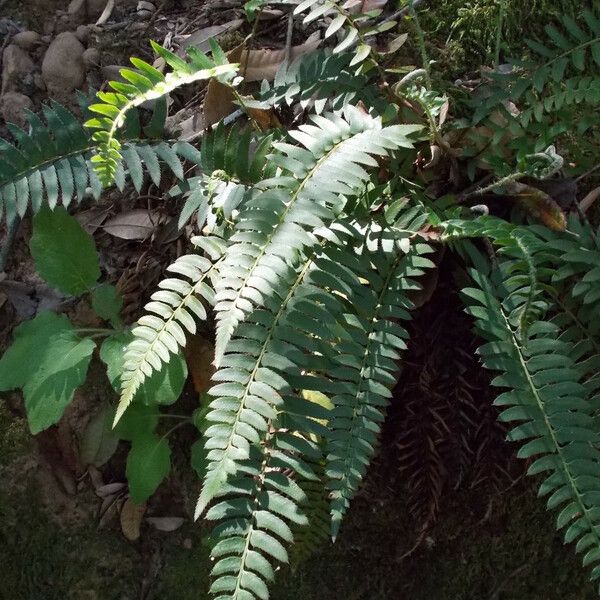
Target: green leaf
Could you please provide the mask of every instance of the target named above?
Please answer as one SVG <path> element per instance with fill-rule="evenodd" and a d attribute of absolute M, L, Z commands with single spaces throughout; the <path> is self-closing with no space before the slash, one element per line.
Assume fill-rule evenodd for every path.
<path fill-rule="evenodd" d="M 52 286 L 67 294 L 79 295 L 89 290 L 100 276 L 100 270 L 98 257 L 93 239 L 74 218 L 70 216 L 63 207 L 58 207 L 53 211 L 45 207 L 33 218 L 33 233 L 30 243 L 30 248 L 39 274 Z"/>
<path fill-rule="evenodd" d="M 37 365 L 41 363 L 45 354 L 51 350 L 53 336 L 74 330 L 67 316 L 45 311 L 38 314 L 34 319 L 21 323 L 14 331 L 14 342 L 4 354 L 0 360 L 0 391 L 5 391 L 17 388 L 22 388 L 26 383 L 32 372 L 32 365 Z"/>
<path fill-rule="evenodd" d="M 107 376 L 112 386 L 115 391 L 120 391 L 120 377 L 123 367 L 125 350 L 127 346 L 131 341 L 133 337 L 130 332 L 113 335 L 105 339 L 100 349 L 100 359 L 107 365 Z"/>
<path fill-rule="evenodd" d="M 23 388 L 25 400 L 25 406 L 31 432 L 35 434 L 58 422 L 62 416 L 65 409 L 72 400 L 75 390 L 84 382 L 91 357 L 95 347 L 94 342 L 88 338 L 81 339 L 75 335 L 74 331 L 66 332 L 52 336 L 50 345 L 41 362 L 36 365 Z"/>
<path fill-rule="evenodd" d="M 185 382 L 187 378 L 187 365 L 183 358 L 179 355 L 171 355 L 169 362 L 162 365 L 160 371 L 153 372 L 151 376 L 145 379 L 133 399 L 148 405 L 156 404 L 167 405 L 173 404 L 179 397 L 181 393 Z"/>
<path fill-rule="evenodd" d="M 95 417 L 90 420 L 83 434 L 80 445 L 80 456 L 81 460 L 84 465 L 92 465 L 99 467 L 106 463 L 115 452 L 119 442 L 119 438 L 112 429 L 112 420 L 114 416 L 114 410 L 106 404 Z"/>
<path fill-rule="evenodd" d="M 170 449 L 166 439 L 153 435 L 146 434 L 139 437 L 134 438 L 130 452 L 127 459 L 126 474 L 129 484 L 130 497 L 132 501 L 138 504 L 145 502 L 155 491 L 170 471 Z"/>
<path fill-rule="evenodd" d="M 110 322 L 113 327 L 118 327 L 121 323 L 119 315 L 121 309 L 123 305 L 123 300 L 114 286 L 108 283 L 104 283 L 94 289 L 91 299 L 92 301 L 92 307 L 98 316 L 105 320 Z"/>
<path fill-rule="evenodd" d="M 114 428 L 115 434 L 121 439 L 131 441 L 135 439 L 149 435 L 153 432 L 158 422 L 159 413 L 155 407 L 147 406 L 134 401 Z M 111 409 L 111 419 L 114 419 L 115 410 Z"/>

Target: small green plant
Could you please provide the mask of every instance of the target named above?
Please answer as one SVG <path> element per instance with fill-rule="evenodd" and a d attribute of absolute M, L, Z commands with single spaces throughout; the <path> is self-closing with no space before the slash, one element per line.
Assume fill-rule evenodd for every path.
<path fill-rule="evenodd" d="M 170 471 L 168 438 L 153 432 L 160 417 L 159 405 L 175 402 L 187 375 L 181 352 L 200 321 L 214 326 L 215 346 L 213 384 L 193 420 L 203 438 L 193 449 L 192 463 L 203 479 L 195 516 L 211 521 L 212 593 L 219 600 L 267 599 L 277 564 L 301 559 L 329 533 L 335 539 L 373 457 L 409 336 L 406 326 L 427 274 L 438 267 L 436 257 L 440 247 L 456 254 L 465 306 L 481 343 L 478 353 L 483 366 L 493 372 L 501 421 L 513 424 L 508 440 L 518 443 L 531 475 L 546 473 L 540 488 L 550 509 L 559 509 L 557 525 L 592 569 L 592 580 L 600 577 L 600 442 L 598 420 L 600 233 L 579 213 L 568 219 L 544 188 L 565 170 L 558 131 L 551 128 L 558 92 L 574 120 L 581 103 L 568 90 L 594 87 L 600 60 L 599 19 L 595 12 L 583 10 L 580 22 L 563 16 L 564 34 L 553 26 L 546 28 L 554 47 L 528 42 L 538 59 L 524 56 L 509 73 L 494 70 L 479 92 L 487 100 L 461 99 L 461 90 L 438 81 L 427 57 L 424 35 L 411 5 L 423 67 L 399 74 L 365 40 L 389 27 L 371 11 L 350 13 L 340 1 L 308 0 L 295 7 L 306 23 L 328 18 L 327 38 L 341 37 L 333 49 L 283 65 L 272 85 L 264 85 L 251 106 L 264 109 L 299 108 L 296 126 L 269 132 L 220 125 L 202 139 L 200 149 L 178 142 L 137 143 L 136 107 L 151 98 L 157 100 L 179 86 L 213 77 L 232 90 L 244 112 L 251 105 L 237 92 L 242 84 L 220 48 L 213 43 L 211 59 L 193 52 L 188 62 L 154 45 L 173 72 L 165 77 L 140 61 L 122 74 L 129 84 L 116 83 L 89 108 L 99 116 L 86 123 L 97 132 L 67 152 L 81 154 L 86 178 L 96 177 L 98 189 L 130 179 L 139 191 L 146 169 L 158 187 L 165 164 L 179 180 L 168 195 L 186 198 L 179 224 L 194 223 L 203 234 L 190 239 L 197 252 L 178 257 L 131 329 L 120 324 L 118 295 L 110 285 L 97 283 L 100 273 L 92 241 L 57 202 L 59 181 L 65 206 L 73 193 L 60 170 L 67 160 L 52 116 L 29 136 L 15 129 L 16 146 L 7 145 L 2 192 L 9 220 L 28 209 L 17 187 L 45 180 L 45 193 L 36 192 L 32 251 L 41 276 L 70 295 L 89 294 L 96 313 L 112 327 L 92 332 L 77 332 L 64 316 L 44 313 L 16 329 L 14 343 L 0 361 L 2 389 L 22 388 L 33 433 L 57 422 L 83 379 L 98 337 L 105 337 L 99 352 L 121 401 L 102 417 L 101 427 L 132 443 L 126 469 L 133 501 L 143 502 Z M 40 157 L 28 149 L 40 135 L 55 138 L 54 152 Z M 514 203 L 513 214 L 473 203 L 483 198 Z M 257 19 L 264 2 L 248 3 L 248 16 Z M 467 118 L 447 121 L 452 102 Z M 519 205 L 527 207 L 547 228 L 518 212 Z M 32 372 L 23 357 L 32 353 L 41 367 Z M 543 136 L 533 135 L 532 121 L 549 127 Z M 583 97 L 597 112 L 598 98 L 592 91 Z M 460 148 L 452 134 L 467 129 Z"/>

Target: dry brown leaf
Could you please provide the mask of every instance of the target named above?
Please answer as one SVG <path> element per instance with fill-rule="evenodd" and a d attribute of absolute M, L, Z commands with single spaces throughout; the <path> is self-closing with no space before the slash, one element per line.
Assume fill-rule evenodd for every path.
<path fill-rule="evenodd" d="M 103 229 L 112 236 L 127 240 L 143 240 L 149 237 L 164 220 L 163 216 L 157 211 L 151 211 L 144 209 L 133 209 L 116 215 L 110 219 L 103 225 Z"/>
<path fill-rule="evenodd" d="M 140 536 L 140 527 L 146 508 L 146 503 L 139 505 L 135 504 L 128 498 L 123 505 L 121 510 L 120 517 L 121 529 L 124 536 L 130 541 L 136 541 Z"/>
<path fill-rule="evenodd" d="M 285 59 L 286 49 L 276 50 L 260 49 L 262 50 L 250 50 L 250 52 L 244 52 L 240 63 L 240 74 L 243 75 L 246 82 L 260 81 L 264 80 L 273 81 L 277 71 Z M 292 47 L 290 53 L 290 62 L 302 55 L 317 49 L 321 42 L 320 36 L 319 32 L 315 32 L 301 45 Z"/>
<path fill-rule="evenodd" d="M 210 386 L 211 379 L 215 370 L 212 363 L 214 359 L 214 348 L 211 342 L 201 335 L 189 336 L 185 349 L 185 356 L 192 378 L 195 390 L 199 393 L 203 393 L 207 391 Z"/>
<path fill-rule="evenodd" d="M 509 191 L 516 195 L 518 204 L 535 219 L 553 231 L 565 231 L 567 224 L 566 217 L 559 205 L 546 193 L 534 187 L 516 182 L 510 186 Z"/>
<path fill-rule="evenodd" d="M 207 27 L 193 32 L 184 40 L 178 53 L 181 57 L 185 55 L 185 49 L 189 47 L 194 47 L 205 53 L 210 50 L 210 40 L 228 31 L 235 31 L 243 24 L 244 20 L 242 19 L 236 19 L 226 23 Z"/>

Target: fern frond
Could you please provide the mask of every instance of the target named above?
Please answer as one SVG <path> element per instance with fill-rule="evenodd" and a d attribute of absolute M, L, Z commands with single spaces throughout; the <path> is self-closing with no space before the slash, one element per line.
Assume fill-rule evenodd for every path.
<path fill-rule="evenodd" d="M 380 115 L 385 109 L 385 101 L 375 93 L 376 87 L 369 85 L 369 78 L 364 74 L 355 74 L 350 65 L 353 56 L 347 53 L 331 54 L 321 49 L 298 57 L 290 64 L 284 63 L 278 70 L 272 85 L 265 81 L 261 89 L 260 99 L 272 105 L 291 105 L 298 102 L 304 110 L 313 107 L 316 114 L 321 114 L 326 108 L 330 110 L 341 110 L 348 104 L 356 105 L 361 99 L 367 106 L 374 107 Z"/>
<path fill-rule="evenodd" d="M 598 449 L 598 436 L 593 423 L 592 410 L 573 359 L 573 344 L 562 339 L 560 331 L 555 323 L 539 321 L 532 324 L 525 339 L 518 335 L 512 314 L 519 303 L 511 295 L 511 285 L 495 284 L 480 272 L 472 271 L 472 277 L 478 287 L 464 290 L 473 303 L 468 311 L 475 317 L 477 330 L 488 341 L 478 350 L 485 366 L 502 374 L 493 380 L 493 385 L 509 389 L 497 398 L 496 405 L 506 407 L 499 418 L 507 422 L 520 422 L 510 432 L 509 439 L 523 444 L 517 455 L 524 459 L 536 458 L 527 471 L 532 475 L 549 472 L 540 489 L 540 495 L 550 495 L 547 504 L 549 509 L 561 508 L 556 524 L 559 529 L 566 527 L 565 543 L 577 541 L 576 551 L 584 553 L 584 565 L 593 564 L 592 579 L 600 577 L 600 506 L 598 491 L 600 487 L 600 453 Z"/>
<path fill-rule="evenodd" d="M 133 109 L 149 101 L 160 99 L 178 88 L 195 82 L 217 77 L 229 80 L 236 72 L 238 66 L 231 64 L 216 64 L 205 55 L 193 48 L 188 49 L 189 63 L 154 42 L 150 42 L 154 50 L 173 70 L 165 75 L 147 63 L 139 59 L 131 58 L 135 69 L 122 69 L 120 73 L 127 83 L 115 81 L 108 83 L 114 92 L 98 92 L 97 96 L 100 102 L 90 106 L 89 110 L 99 116 L 86 122 L 86 127 L 96 130 L 93 136 L 98 145 L 96 154 L 92 159 L 97 174 L 103 185 L 109 185 L 114 181 L 117 168 L 121 155 L 121 143 L 117 138 L 118 130 L 125 125 L 127 114 Z"/>
<path fill-rule="evenodd" d="M 169 192 L 171 196 L 184 195 L 186 200 L 179 219 L 179 228 L 183 227 L 194 214 L 200 231 L 206 225 L 211 233 L 220 222 L 231 223 L 236 210 L 247 194 L 249 186 L 258 183 L 263 179 L 274 176 L 276 167 L 265 158 L 271 147 L 273 134 L 264 135 L 257 139 L 252 136 L 250 130 L 235 126 L 227 130 L 221 122 L 217 127 L 203 136 L 197 164 L 203 174 L 184 180 Z"/>
<path fill-rule="evenodd" d="M 29 207 L 35 214 L 45 201 L 52 209 L 59 203 L 67 207 L 75 200 L 80 202 L 89 191 L 97 200 L 105 187 L 97 176 L 90 159 L 96 147 L 96 143 L 68 109 L 53 101 L 49 106 L 43 106 L 43 119 L 32 113 L 27 113 L 30 130 L 29 134 L 13 124 L 6 124 L 16 143 L 0 139 L 0 150 L 4 156 L 0 168 L 0 220 L 4 213 L 9 223 L 17 216 L 23 217 Z M 144 172 L 148 171 L 153 181 L 158 185 L 161 178 L 161 160 L 165 163 L 179 179 L 183 178 L 183 169 L 180 158 L 192 159 L 196 150 L 189 144 L 180 141 L 172 145 L 162 141 L 131 139 L 122 143 L 123 160 L 116 164 L 114 183 L 122 191 L 129 177 L 138 193 L 144 181 Z"/>
<path fill-rule="evenodd" d="M 411 125 L 381 126 L 381 122 L 348 105 L 344 112 L 345 119 L 335 114 L 313 117 L 314 125 L 302 125 L 299 131 L 290 132 L 291 137 L 302 144 L 303 148 L 284 143 L 275 143 L 274 147 L 278 152 L 268 158 L 283 169 L 282 176 L 262 182 L 253 198 L 246 203 L 240 213 L 224 259 L 225 277 L 218 283 L 216 300 L 217 326 L 215 361 L 218 365 L 237 326 L 255 306 L 260 307 L 264 298 L 277 291 L 279 274 L 286 264 L 295 264 L 301 251 L 314 245 L 316 240 L 311 230 L 328 224 L 342 210 L 347 199 L 358 194 L 369 179 L 369 174 L 361 165 L 373 167 L 378 166 L 372 155 L 385 156 L 390 150 L 413 146 L 407 136 L 421 127 Z"/>
<path fill-rule="evenodd" d="M 342 519 L 361 481 L 373 455 L 384 412 L 397 376 L 400 354 L 406 347 L 407 332 L 400 322 L 410 318 L 408 310 L 413 306 L 406 293 L 420 287 L 415 279 L 424 274 L 424 269 L 435 265 L 424 255 L 433 251 L 430 246 L 417 241 L 413 243 L 406 254 L 399 248 L 370 254 L 368 258 L 374 264 L 372 273 L 360 273 L 369 283 L 368 291 L 364 285 L 359 298 L 351 298 L 356 313 L 346 315 L 346 326 L 349 338 L 337 343 L 332 375 L 344 383 L 332 399 L 334 406 L 329 424 L 331 430 L 326 469 L 330 491 L 333 539 L 338 534 Z"/>
<path fill-rule="evenodd" d="M 224 249 L 222 240 L 214 237 L 192 238 L 193 243 L 210 255 L 211 260 L 195 254 L 182 256 L 166 269 L 180 276 L 165 279 L 158 284 L 161 289 L 153 294 L 149 303 L 145 305 L 146 314 L 140 318 L 132 331 L 134 338 L 128 346 L 125 353 L 123 373 L 121 375 L 121 395 L 114 422 L 118 422 L 133 399 L 135 394 L 146 378 L 169 361 L 171 354 L 177 354 L 186 344 L 186 331 L 193 335 L 196 330 L 194 316 L 202 320 L 206 320 L 206 311 L 202 301 L 212 305 L 214 293 L 210 281 L 218 270 Z"/>
<path fill-rule="evenodd" d="M 548 38 L 545 44 L 531 39 L 527 41 L 528 47 L 543 60 L 542 64 L 533 66 L 533 74 L 531 82 L 536 90 L 541 92 L 549 81 L 561 82 L 564 78 L 565 72 L 569 69 L 579 73 L 600 67 L 600 17 L 590 10 L 584 10 L 579 24 L 568 15 L 562 16 L 556 25 L 550 24 L 545 27 L 545 32 Z"/>

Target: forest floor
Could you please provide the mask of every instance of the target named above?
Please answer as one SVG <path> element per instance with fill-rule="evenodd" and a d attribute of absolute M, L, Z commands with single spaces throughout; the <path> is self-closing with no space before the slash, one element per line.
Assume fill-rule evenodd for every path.
<path fill-rule="evenodd" d="M 493 425 L 478 428 L 480 439 L 468 441 L 469 467 L 481 476 L 447 473 L 439 463 L 402 465 L 396 454 L 398 443 L 424 443 L 412 429 L 393 428 L 404 419 L 405 403 L 417 400 L 433 411 L 440 407 L 428 398 L 422 379 L 425 370 L 448 359 L 419 346 L 413 347 L 395 396 L 390 429 L 385 432 L 381 455 L 363 491 L 355 501 L 336 544 L 326 546 L 295 572 L 281 572 L 273 592 L 273 600 L 564 600 L 584 600 L 596 596 L 571 549 L 564 548 L 548 514 L 501 439 L 503 433 Z M 107 503 L 107 486 L 122 486 L 125 460 L 119 452 L 99 471 L 82 470 L 78 460 L 79 416 L 113 392 L 100 368 L 80 392 L 63 425 L 31 438 L 18 394 L 0 396 L 0 600 L 141 600 L 145 599 L 182 600 L 204 598 L 210 565 L 201 527 L 189 518 L 199 483 L 190 473 L 186 454 L 194 437 L 183 432 L 174 455 L 174 472 L 149 505 L 148 515 L 165 519 L 161 531 L 144 519 L 138 540 L 127 540 L 127 525 L 114 504 Z M 18 31 L 33 30 L 41 35 L 29 53 L 37 74 L 46 50 L 59 33 L 78 30 L 92 60 L 85 74 L 85 89 L 97 88 L 134 54 L 149 59 L 148 37 L 163 43 L 182 35 L 207 33 L 207 29 L 243 18 L 238 2 L 223 0 L 166 2 L 157 0 L 149 18 L 136 9 L 137 1 L 118 1 L 105 26 L 90 27 L 107 2 L 79 2 L 89 10 L 84 16 L 63 0 L 0 0 L 0 45 L 4 51 Z M 22 224 L 1 280 L 14 283 L 0 289 L 0 352 L 7 346 L 12 328 L 37 310 L 59 302 L 37 277 L 27 250 L 28 227 Z M 138 294 L 132 317 L 146 291 L 152 288 L 170 255 L 160 241 L 144 242 L 116 239 L 104 234 L 102 262 L 115 270 L 144 264 L 131 294 Z M 474 419 L 483 424 L 490 415 L 487 381 L 472 382 L 466 405 Z M 418 315 L 414 327 L 426 336 L 444 335 L 444 330 L 430 334 L 432 318 L 457 309 L 436 303 L 435 292 Z M 283 48 L 286 24 L 275 16 L 255 38 L 260 47 Z M 34 109 L 48 96 L 38 76 L 16 92 L 31 98 Z M 401 472 L 423 481 L 436 491 L 407 492 Z M 112 208 L 113 200 L 108 194 L 87 218 L 102 221 Z M 151 201 L 132 196 L 118 204 L 122 213 Z M 230 49 L 244 36 L 234 26 L 220 42 Z M 450 350 L 471 348 L 470 334 L 453 339 Z M 502 456 L 503 474 L 486 472 L 486 462 L 497 464 L 498 453 Z M 190 384 L 185 401 L 194 403 L 196 397 Z M 445 389 L 457 386 L 455 379 L 447 380 Z M 452 446 L 450 434 L 439 447 Z M 185 117 L 195 110 L 190 100 Z"/>

